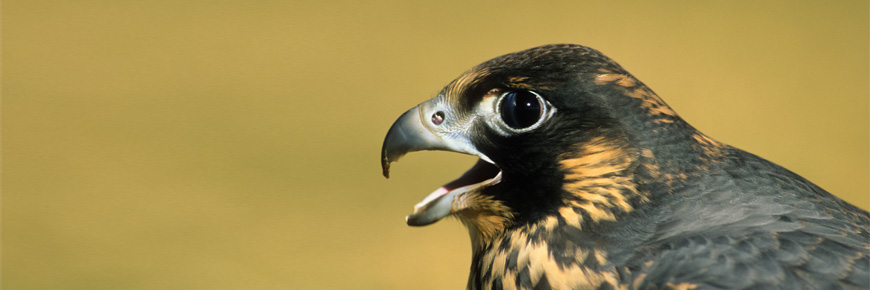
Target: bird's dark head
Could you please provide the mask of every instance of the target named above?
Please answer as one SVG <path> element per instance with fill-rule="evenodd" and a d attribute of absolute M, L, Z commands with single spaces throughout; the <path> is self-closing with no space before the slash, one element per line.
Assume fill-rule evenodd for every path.
<path fill-rule="evenodd" d="M 618 215 L 632 211 L 637 204 L 648 201 L 648 195 L 638 188 L 635 174 L 662 175 L 655 165 L 640 166 L 638 160 L 655 158 L 649 148 L 656 142 L 653 131 L 676 127 L 693 131 L 649 89 L 611 60 L 594 49 L 578 45 L 548 45 L 501 56 L 474 67 L 449 84 L 435 97 L 409 110 L 393 124 L 384 141 L 381 160 L 384 176 L 388 176 L 390 164 L 408 152 L 423 150 L 446 150 L 475 155 L 480 158 L 476 165 L 459 178 L 436 190 L 415 207 L 414 213 L 408 216 L 408 224 L 417 226 L 426 225 L 450 215 L 458 216 L 478 239 L 483 239 L 509 227 L 532 223 L 542 223 L 548 226 L 566 225 L 580 227 L 582 223 L 614 220 Z"/>

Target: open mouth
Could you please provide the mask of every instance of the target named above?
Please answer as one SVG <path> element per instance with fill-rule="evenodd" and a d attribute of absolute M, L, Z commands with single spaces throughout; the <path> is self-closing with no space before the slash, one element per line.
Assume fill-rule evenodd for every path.
<path fill-rule="evenodd" d="M 462 201 L 465 193 L 498 183 L 501 179 L 501 170 L 494 164 L 479 158 L 475 165 L 467 171 L 460 177 L 442 186 L 430 194 L 419 203 L 415 207 L 414 213 L 406 217 L 408 225 L 415 226 L 424 226 L 435 222 L 450 214 L 454 213 L 454 203 Z"/>

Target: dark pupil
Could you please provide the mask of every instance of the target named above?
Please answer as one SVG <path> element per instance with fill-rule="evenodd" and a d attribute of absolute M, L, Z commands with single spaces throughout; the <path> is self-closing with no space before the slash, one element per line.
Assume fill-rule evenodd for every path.
<path fill-rule="evenodd" d="M 536 123 L 542 114 L 541 104 L 537 96 L 530 92 L 510 92 L 503 98 L 500 110 L 501 116 L 505 123 L 509 126 L 515 129 L 521 129 L 526 128 Z"/>

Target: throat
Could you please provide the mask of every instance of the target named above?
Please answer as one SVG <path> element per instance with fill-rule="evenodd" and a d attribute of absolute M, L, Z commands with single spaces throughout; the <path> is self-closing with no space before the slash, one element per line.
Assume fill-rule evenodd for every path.
<path fill-rule="evenodd" d="M 463 197 L 464 208 L 455 214 L 462 222 L 468 230 L 475 251 L 480 249 L 493 240 L 495 236 L 505 232 L 506 229 L 513 225 L 513 221 L 514 215 L 513 211 L 501 202 L 496 200 L 489 196 L 478 194 L 475 194 Z"/>

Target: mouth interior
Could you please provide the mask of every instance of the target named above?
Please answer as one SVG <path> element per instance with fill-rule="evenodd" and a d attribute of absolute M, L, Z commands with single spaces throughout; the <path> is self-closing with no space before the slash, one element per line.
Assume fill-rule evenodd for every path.
<path fill-rule="evenodd" d="M 475 165 L 460 177 L 444 185 L 443 188 L 449 191 L 466 186 L 480 183 L 497 176 L 500 171 L 500 169 L 494 165 L 479 158 Z"/>
<path fill-rule="evenodd" d="M 452 181 L 437 189 L 430 194 L 414 207 L 414 213 L 406 217 L 407 224 L 414 226 L 424 226 L 435 222 L 451 214 L 453 210 L 453 203 L 455 198 L 468 191 L 480 186 L 484 186 L 494 184 L 500 182 L 500 169 L 494 165 L 480 158 L 474 166 L 457 179 Z"/>

